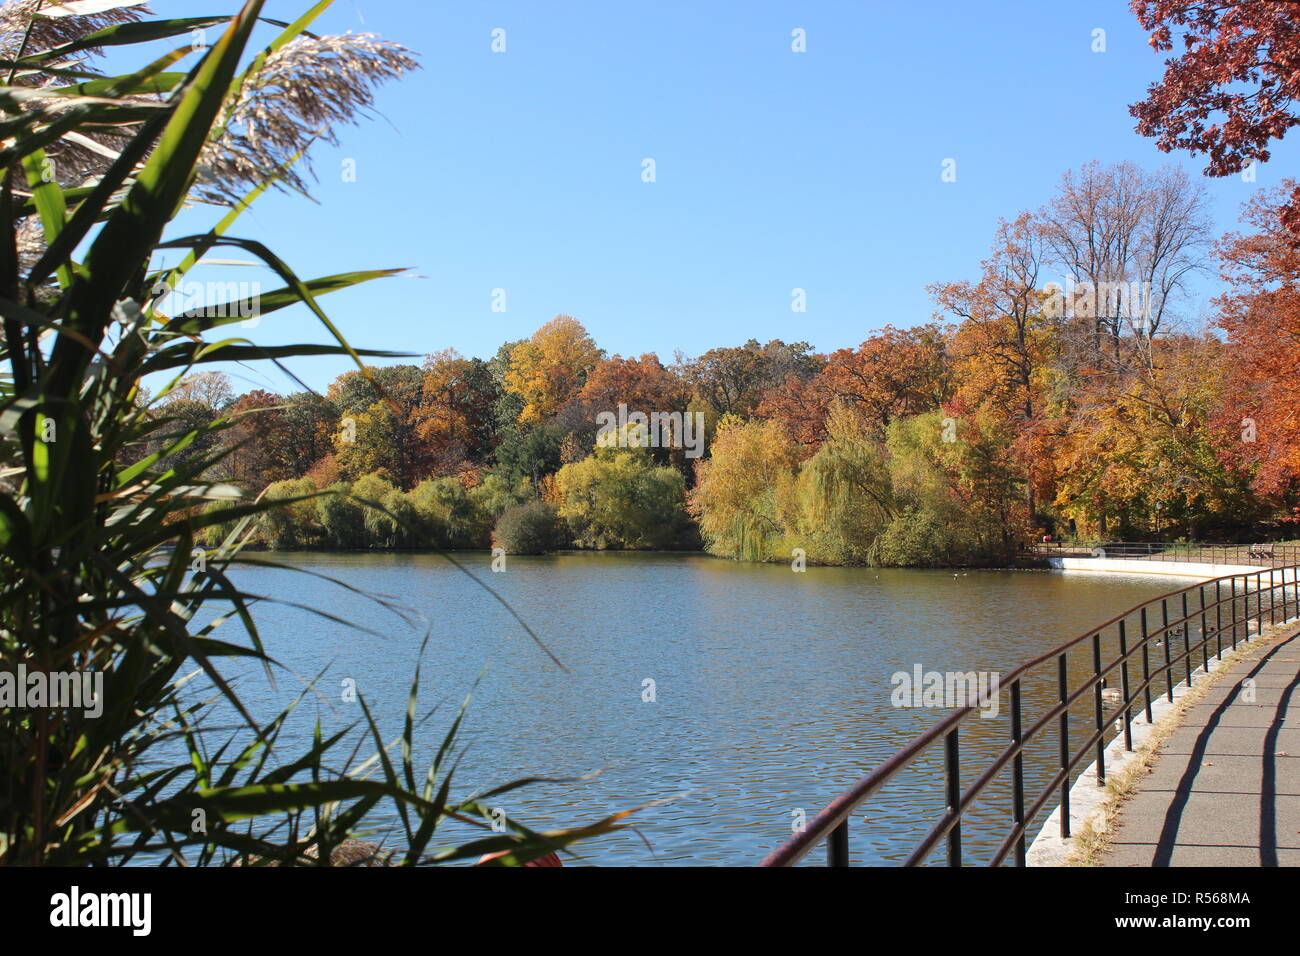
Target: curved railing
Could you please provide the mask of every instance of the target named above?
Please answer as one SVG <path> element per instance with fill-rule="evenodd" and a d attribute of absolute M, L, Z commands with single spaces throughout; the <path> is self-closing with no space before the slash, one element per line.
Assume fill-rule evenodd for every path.
<path fill-rule="evenodd" d="M 963 857 L 962 823 L 965 814 L 985 789 L 1009 767 L 1011 775 L 1010 826 L 988 863 L 1001 866 L 1013 853 L 1018 866 L 1026 863 L 1026 831 L 1050 800 L 1060 794 L 1060 837 L 1070 838 L 1070 792 L 1073 772 L 1086 757 L 1094 757 L 1098 786 L 1105 786 L 1105 752 L 1111 730 L 1121 723 L 1125 749 L 1132 752 L 1132 722 L 1140 699 L 1148 723 L 1153 722 L 1152 701 L 1160 681 L 1172 703 L 1177 673 L 1184 672 L 1189 687 L 1196 673 L 1208 674 L 1211 646 L 1216 657 L 1264 628 L 1300 617 L 1300 565 L 1224 575 L 1145 602 L 1020 666 L 1000 679 L 1009 699 L 1010 741 L 963 791 L 960 782 L 960 727 L 977 707 L 958 707 L 829 804 L 798 833 L 763 859 L 761 866 L 793 866 L 820 843 L 826 842 L 828 866 L 849 865 L 849 820 L 852 813 L 938 743 L 943 747 L 945 811 L 903 862 L 907 866 L 923 865 L 940 842 L 945 842 L 948 866 L 961 866 Z M 1038 668 L 1056 665 L 1056 703 L 1028 727 L 1023 727 L 1022 682 Z M 1041 791 L 1028 798 L 1025 793 L 1025 751 L 1028 744 L 1055 735 L 1055 772 Z M 1081 740 L 1071 738 L 1070 707 L 1092 697 L 1092 730 Z M 1071 688 L 1068 654 L 1091 643 L 1091 667 L 1086 679 Z M 1104 684 L 1119 671 L 1120 700 L 1113 713 L 1104 712 Z M 1102 646 L 1113 642 L 1119 648 L 1113 659 L 1103 664 Z M 1130 634 L 1129 621 L 1140 622 L 1137 634 Z M 1131 672 L 1141 666 L 1140 680 Z"/>

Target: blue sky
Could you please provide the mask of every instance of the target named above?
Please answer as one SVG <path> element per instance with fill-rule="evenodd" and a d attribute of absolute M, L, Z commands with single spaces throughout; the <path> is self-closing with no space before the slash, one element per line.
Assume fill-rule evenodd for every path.
<path fill-rule="evenodd" d="M 476 0 L 340 0 L 319 25 L 321 32 L 371 31 L 414 49 L 424 67 L 378 94 L 379 116 L 341 134 L 341 147 L 316 150 L 316 205 L 295 196 L 267 196 L 248 213 L 234 232 L 265 240 L 304 277 L 362 268 L 409 266 L 419 277 L 387 280 L 322 300 L 354 344 L 424 353 L 448 347 L 487 357 L 505 340 L 524 337 L 559 312 L 575 315 L 609 353 L 693 353 L 754 338 L 810 341 L 819 351 L 854 345 L 881 326 L 924 323 L 933 311 L 926 284 L 976 276 L 998 219 L 1043 204 L 1064 172 L 1092 159 L 1180 165 L 1199 176 L 1200 160 L 1162 154 L 1134 129 L 1127 110 L 1162 69 L 1124 0 L 937 0 L 923 5 L 876 2 L 483 2 Z M 1219 232 L 1232 228 L 1243 200 L 1293 170 L 1296 151 L 1290 143 L 1249 183 L 1207 179 Z M 323 332 L 303 310 L 271 315 L 247 335 L 262 343 L 321 340 Z M 344 360 L 316 359 L 293 366 L 318 389 L 348 366 Z M 289 387 L 280 374 L 243 369 L 237 387 Z M 154 0 L 158 14 L 202 13 L 193 1 Z M 307 0 L 272 0 L 269 13 L 291 20 Z M 189 230 L 205 227 L 217 213 L 203 208 L 184 217 Z M 806 289 L 807 312 L 791 312 L 791 289 Z M 493 289 L 506 289 L 507 312 L 491 311 Z M 492 30 L 505 30 L 506 53 L 492 53 Z M 790 50 L 795 28 L 805 30 L 807 53 Z M 942 162 L 956 160 L 957 182 L 941 181 Z M 342 161 L 356 160 L 356 182 L 342 182 Z M 645 158 L 655 160 L 656 182 L 641 181 Z M 1105 31 L 1105 52 L 1092 52 L 1097 28 Z"/>

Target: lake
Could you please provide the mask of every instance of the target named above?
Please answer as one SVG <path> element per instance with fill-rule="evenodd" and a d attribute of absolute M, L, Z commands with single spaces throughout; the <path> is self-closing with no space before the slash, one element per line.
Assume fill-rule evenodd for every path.
<path fill-rule="evenodd" d="M 593 776 L 578 783 L 536 785 L 505 795 L 500 808 L 535 829 L 575 825 L 654 801 L 668 801 L 635 813 L 631 830 L 578 846 L 583 862 L 602 865 L 754 864 L 788 836 L 800 810 L 809 817 L 945 712 L 892 706 L 891 674 L 914 669 L 1004 671 L 1144 600 L 1184 585 L 1178 579 L 1044 571 L 950 571 L 789 567 L 731 562 L 702 555 L 607 553 L 509 558 L 505 573 L 492 573 L 488 554 L 458 554 L 457 560 L 510 604 L 568 669 L 559 669 L 494 598 L 441 556 L 422 554 L 297 554 L 276 558 L 399 603 L 421 617 L 414 625 L 362 595 L 309 575 L 281 568 L 249 568 L 234 572 L 243 588 L 303 605 L 258 604 L 257 615 L 269 652 L 285 666 L 272 689 L 259 669 L 239 673 L 239 691 L 260 718 L 273 714 L 300 692 L 304 681 L 325 669 L 318 696 L 303 706 L 287 738 L 305 746 L 318 713 L 327 729 L 362 718 L 358 704 L 342 702 L 344 680 L 354 681 L 389 735 L 399 734 L 414 666 L 427 631 L 420 707 L 440 706 L 419 737 L 421 774 L 463 699 L 472 691 L 454 792 L 462 797 L 521 776 Z M 897 863 L 927 830 L 943 802 L 937 750 L 855 814 L 850 837 L 854 863 Z M 1006 744 L 1006 714 L 963 725 L 963 766 Z M 1006 784 L 993 791 L 966 829 L 974 847 L 991 845 L 981 830 L 1007 826 Z M 1026 725 L 1049 703 L 1055 674 L 1025 686 Z M 1049 745 L 1030 760 L 1029 777 L 1046 780 Z M 316 615 L 315 609 L 378 631 L 372 635 Z M 1091 718 L 1090 704 L 1079 712 L 1077 728 Z"/>

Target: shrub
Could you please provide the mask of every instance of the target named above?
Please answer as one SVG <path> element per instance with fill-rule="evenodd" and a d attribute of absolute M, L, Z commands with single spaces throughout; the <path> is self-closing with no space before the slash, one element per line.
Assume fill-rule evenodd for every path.
<path fill-rule="evenodd" d="M 535 501 L 509 507 L 503 512 L 498 520 L 493 537 L 495 545 L 502 548 L 509 554 L 539 554 L 555 548 L 559 541 L 557 512 L 549 503 Z"/>
<path fill-rule="evenodd" d="M 916 509 L 908 509 L 891 521 L 875 543 L 872 563 L 881 566 L 922 567 L 942 566 L 961 562 L 965 557 L 964 549 L 957 540 L 952 526 L 935 513 Z"/>

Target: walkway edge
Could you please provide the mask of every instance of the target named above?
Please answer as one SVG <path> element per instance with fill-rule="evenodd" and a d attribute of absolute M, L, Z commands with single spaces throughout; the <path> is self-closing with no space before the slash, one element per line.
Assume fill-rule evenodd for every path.
<path fill-rule="evenodd" d="M 1210 659 L 1208 670 L 1198 667 L 1193 672 L 1193 683 L 1189 686 L 1185 680 L 1176 685 L 1172 703 L 1165 694 L 1152 701 L 1153 722 L 1148 723 L 1140 709 L 1132 719 L 1133 752 L 1125 751 L 1123 735 L 1117 735 L 1104 751 L 1107 779 L 1113 780 L 1134 766 L 1147 763 L 1154 753 L 1143 753 L 1144 744 L 1155 734 L 1166 729 L 1161 723 L 1181 706 L 1190 691 L 1198 696 L 1215 682 L 1207 679 L 1236 662 L 1238 655 L 1292 631 L 1292 626 L 1300 621 L 1300 617 L 1293 617 L 1255 633 L 1239 643 L 1232 653 Z M 1077 848 L 1075 836 L 1096 827 L 1113 795 L 1110 787 L 1098 787 L 1096 781 L 1096 761 L 1083 770 L 1070 790 L 1070 838 L 1060 838 L 1060 803 L 1053 809 L 1027 851 L 1026 862 L 1028 866 L 1064 866 Z"/>

